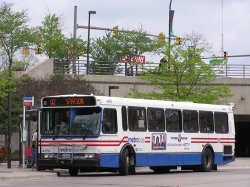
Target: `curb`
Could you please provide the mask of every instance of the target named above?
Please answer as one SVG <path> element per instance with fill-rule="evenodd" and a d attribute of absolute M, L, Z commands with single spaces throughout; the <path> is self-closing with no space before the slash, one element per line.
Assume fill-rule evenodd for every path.
<path fill-rule="evenodd" d="M 29 180 L 31 178 L 36 178 L 38 179 L 50 177 L 56 177 L 56 173 L 52 172 L 47 172 L 31 171 L 20 171 L 22 170 L 16 171 L 12 171 L 4 170 L 4 171 L 0 169 L 0 180 L 5 179 L 26 179 L 28 176 Z"/>

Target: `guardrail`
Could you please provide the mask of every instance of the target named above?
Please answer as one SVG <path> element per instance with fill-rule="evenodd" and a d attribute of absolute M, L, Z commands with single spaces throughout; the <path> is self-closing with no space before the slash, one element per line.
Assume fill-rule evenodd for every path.
<path fill-rule="evenodd" d="M 118 62 L 104 62 L 98 63 L 95 61 L 90 61 L 88 67 L 85 60 L 66 61 L 62 61 L 54 59 L 54 73 L 72 74 L 83 75 L 89 73 L 87 74 L 98 75 L 105 75 L 128 76 L 136 76 L 146 71 L 144 70 L 149 70 L 149 69 L 157 71 L 159 67 L 159 63 L 148 63 L 141 65 L 142 64 L 132 65 L 128 64 L 130 63 Z M 245 78 L 250 78 L 250 65 L 246 65 L 226 64 L 228 65 L 224 65 L 217 67 L 213 67 L 213 70 L 217 77 L 222 77 Z M 111 65 L 113 64 L 117 64 L 115 66 Z"/>

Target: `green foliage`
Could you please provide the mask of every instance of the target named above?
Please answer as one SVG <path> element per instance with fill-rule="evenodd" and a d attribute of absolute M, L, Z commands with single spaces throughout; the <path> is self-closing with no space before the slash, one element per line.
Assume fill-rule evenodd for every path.
<path fill-rule="evenodd" d="M 83 80 L 81 76 L 69 76 L 61 74 L 56 74 L 56 75 L 46 78 L 48 79 L 41 80 L 33 79 L 29 77 L 25 76 L 19 79 L 18 83 L 17 84 L 17 90 L 20 96 L 21 97 L 29 95 L 34 96 L 35 100 L 35 107 L 40 107 L 40 101 L 42 97 L 50 95 L 55 95 L 60 94 L 58 95 L 69 94 L 84 94 L 88 95 L 92 93 L 98 94 L 95 89 L 84 80 Z"/>
<path fill-rule="evenodd" d="M 64 60 L 70 60 L 75 58 L 83 54 L 83 53 L 86 48 L 86 42 L 84 42 L 79 38 L 73 39 L 75 38 L 69 38 L 65 37 L 62 31 L 62 25 L 59 17 L 54 14 L 48 13 L 48 14 L 44 19 L 41 26 L 38 29 L 39 31 L 37 43 L 41 45 L 42 49 L 42 52 L 48 56 L 50 58 L 54 58 Z"/>
<path fill-rule="evenodd" d="M 0 134 L 6 134 L 6 132 L 8 121 L 8 92 L 10 92 L 12 96 L 12 100 L 11 104 L 12 112 L 11 110 L 12 115 L 11 122 L 13 130 L 17 129 L 19 124 L 19 114 L 21 110 L 20 108 L 22 104 L 20 99 L 17 94 L 15 84 L 16 79 L 12 74 L 12 69 L 13 69 L 12 65 L 16 64 L 14 60 L 15 54 L 23 48 L 33 44 L 35 40 L 34 29 L 27 26 L 28 18 L 25 11 L 16 11 L 18 12 L 13 11 L 13 4 L 3 3 L 0 6 L 0 48 L 1 54 L 5 56 L 2 61 L 2 70 L 0 73 L 0 130 Z"/>
<path fill-rule="evenodd" d="M 18 129 L 19 125 L 19 115 L 21 110 L 22 112 L 22 100 L 15 90 L 15 80 L 12 80 L 12 97 L 11 107 L 12 109 L 12 116 L 11 121 L 12 127 L 12 131 L 16 131 Z M 4 96 L 0 98 L 0 134 L 7 134 L 8 116 L 8 98 L 7 96 L 8 92 L 8 88 L 6 88 L 5 91 Z M 7 83 L 6 85 L 8 85 Z"/>
<path fill-rule="evenodd" d="M 66 50 L 65 48 L 64 50 L 65 43 L 65 39 L 63 34 L 62 33 L 61 25 L 59 17 L 58 17 L 54 14 L 49 13 L 44 19 L 41 26 L 38 28 L 39 32 L 39 35 L 37 43 L 40 45 L 41 45 L 42 51 L 45 54 L 50 58 L 62 58 L 65 56 Z"/>
<path fill-rule="evenodd" d="M 216 77 L 215 72 L 213 72 L 212 67 L 204 62 L 202 60 L 200 55 L 201 49 L 190 48 L 186 48 L 183 46 L 172 45 L 171 50 L 167 47 L 163 53 L 164 53 L 167 59 L 161 63 L 159 68 L 145 72 L 140 78 L 147 81 L 155 87 L 154 91 L 147 93 L 143 93 L 139 92 L 136 88 L 131 89 L 129 96 L 131 97 L 156 99 L 165 100 L 186 101 L 190 101 L 202 103 L 222 103 L 224 100 L 224 98 L 232 96 L 231 92 L 228 85 L 206 86 L 209 83 L 213 81 Z M 169 51 L 171 52 L 169 56 Z"/>
<path fill-rule="evenodd" d="M 101 38 L 95 39 L 91 44 L 91 55 L 94 61 L 90 66 L 98 70 L 103 74 L 106 70 L 108 74 L 113 74 L 122 70 L 117 66 L 121 60 L 123 55 L 127 54 L 134 55 L 141 55 L 147 52 L 149 53 L 151 52 L 156 53 L 160 46 L 157 39 L 152 39 L 148 37 L 146 32 L 141 29 L 138 30 L 122 32 L 116 34 L 112 34 L 112 32 L 105 33 L 107 34 Z M 99 74 L 96 71 L 95 74 Z"/>
<path fill-rule="evenodd" d="M 30 28 L 27 26 L 28 18 L 25 11 L 15 12 L 11 9 L 13 9 L 13 5 L 11 4 L 3 3 L 0 8 L 0 47 L 4 52 L 7 56 L 8 66 L 12 66 L 14 54 L 23 47 L 29 46 L 33 41 L 34 43 L 34 29 Z"/>
<path fill-rule="evenodd" d="M 16 61 L 12 66 L 12 71 L 25 71 L 27 64 L 23 61 Z"/>

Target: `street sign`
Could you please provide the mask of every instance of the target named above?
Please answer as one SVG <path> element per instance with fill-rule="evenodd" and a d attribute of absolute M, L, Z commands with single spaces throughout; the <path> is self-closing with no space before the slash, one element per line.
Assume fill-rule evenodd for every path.
<path fill-rule="evenodd" d="M 27 128 L 25 127 L 23 127 L 23 129 L 22 133 L 23 131 L 22 136 L 22 141 L 25 142 L 27 141 Z"/>
<path fill-rule="evenodd" d="M 211 64 L 217 64 L 224 63 L 226 61 L 223 59 L 213 59 L 208 62 Z"/>
<path fill-rule="evenodd" d="M 145 56 L 137 55 L 130 54 L 126 54 L 122 56 L 122 60 L 120 61 L 127 63 L 134 63 L 145 64 Z"/>
<path fill-rule="evenodd" d="M 25 96 L 24 99 L 24 106 L 34 106 L 34 97 L 32 96 Z"/>

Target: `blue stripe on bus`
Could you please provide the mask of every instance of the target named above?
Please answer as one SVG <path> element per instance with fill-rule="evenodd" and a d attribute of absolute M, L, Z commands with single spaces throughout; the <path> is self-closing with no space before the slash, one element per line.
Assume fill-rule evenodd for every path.
<path fill-rule="evenodd" d="M 136 157 L 136 165 L 140 167 L 145 166 L 169 166 L 188 165 L 199 165 L 201 162 L 201 155 L 197 153 L 197 154 L 155 154 L 138 154 Z"/>
<path fill-rule="evenodd" d="M 191 165 L 200 165 L 201 163 L 201 153 L 195 153 L 191 154 L 136 154 L 136 165 L 137 167 L 158 166 L 170 166 Z M 100 163 L 100 167 L 119 168 L 119 154 L 101 154 Z M 224 161 L 222 153 L 215 153 L 214 162 L 216 165 L 225 164 L 234 161 L 234 156 L 232 156 L 232 158 L 225 160 Z"/>
<path fill-rule="evenodd" d="M 117 154 L 101 154 L 100 161 L 100 167 L 116 168 L 119 168 L 119 156 L 121 155 Z"/>

